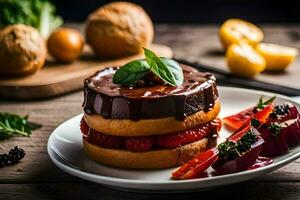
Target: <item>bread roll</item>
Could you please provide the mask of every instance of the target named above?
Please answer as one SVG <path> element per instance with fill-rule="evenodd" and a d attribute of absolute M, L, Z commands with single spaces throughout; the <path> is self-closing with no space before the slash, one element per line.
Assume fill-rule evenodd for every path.
<path fill-rule="evenodd" d="M 114 58 L 128 56 L 142 52 L 142 47 L 148 47 L 152 42 L 154 33 L 152 21 L 142 7 L 132 3 L 126 2 L 112 2 L 101 7 L 88 16 L 86 31 L 86 40 L 91 46 L 97 57 L 104 58 Z"/>
<path fill-rule="evenodd" d="M 47 51 L 45 42 L 37 30 L 30 26 L 25 25 L 21 24 L 11 25 L 6 27 L 0 31 L 0 75 L 16 76 L 20 76 L 29 74 L 33 73 L 38 70 L 44 65 L 46 57 Z"/>

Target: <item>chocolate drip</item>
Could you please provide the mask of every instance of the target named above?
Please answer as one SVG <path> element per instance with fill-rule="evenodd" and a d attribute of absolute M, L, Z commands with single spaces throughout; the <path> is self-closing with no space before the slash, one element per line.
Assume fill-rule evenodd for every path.
<path fill-rule="evenodd" d="M 208 82 L 210 84 L 205 88 L 204 89 L 204 111 L 207 112 L 213 107 L 215 103 L 214 98 L 214 94 L 212 85 L 214 84 L 212 83 L 210 79 Z"/>
<path fill-rule="evenodd" d="M 92 91 L 94 90 L 89 90 L 88 88 L 84 88 L 84 102 L 83 104 L 84 112 L 88 114 L 92 114 L 96 113 L 95 108 L 94 110 L 94 105 L 96 102 L 95 100 L 96 92 Z"/>
<path fill-rule="evenodd" d="M 102 101 L 101 112 L 100 110 L 101 115 L 105 118 L 111 118 L 112 106 L 112 101 L 114 100 L 107 95 L 103 94 L 100 95 Z M 96 104 L 96 101 L 95 102 Z"/>
<path fill-rule="evenodd" d="M 122 87 L 122 86 L 112 83 L 112 78 L 117 68 L 108 68 L 98 72 L 89 78 L 85 80 L 84 89 L 84 101 L 83 105 L 84 111 L 88 114 L 98 114 L 105 118 L 116 119 L 128 119 L 132 120 L 147 119 L 155 119 L 167 117 L 174 117 L 178 120 L 184 120 L 186 116 L 187 116 L 202 110 L 205 112 L 209 111 L 214 105 L 216 100 L 218 99 L 218 95 L 214 76 L 209 73 L 202 73 L 191 67 L 183 66 L 184 76 L 185 80 L 182 86 L 175 87 L 168 85 L 157 85 L 149 87 L 137 88 Z"/>
<path fill-rule="evenodd" d="M 179 121 L 183 121 L 184 120 L 186 116 L 185 109 L 186 96 L 182 95 L 183 96 L 179 96 L 176 98 L 174 98 L 176 107 L 176 110 L 175 119 Z"/>
<path fill-rule="evenodd" d="M 132 101 L 128 101 L 129 109 L 129 115 L 130 113 L 129 119 L 134 120 L 139 120 L 139 117 L 141 113 L 141 110 L 142 102 L 138 100 L 134 100 Z"/>

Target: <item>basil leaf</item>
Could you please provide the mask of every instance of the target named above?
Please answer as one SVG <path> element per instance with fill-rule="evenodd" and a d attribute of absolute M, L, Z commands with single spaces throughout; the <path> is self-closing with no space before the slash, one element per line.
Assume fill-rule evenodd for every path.
<path fill-rule="evenodd" d="M 150 67 L 146 61 L 144 60 L 134 60 L 121 67 L 121 68 L 117 70 L 113 77 L 113 83 L 122 85 L 131 86 L 135 85 L 137 81 L 142 79 L 150 68 Z"/>
<path fill-rule="evenodd" d="M 173 75 L 177 84 L 175 85 L 179 86 L 177 85 L 182 85 L 184 80 L 183 72 L 181 67 L 178 62 L 175 61 L 171 59 L 162 57 L 160 59 L 162 60 L 165 65 L 169 68 Z"/>
<path fill-rule="evenodd" d="M 183 73 L 181 68 L 179 64 L 175 61 L 170 59 L 164 58 L 160 58 L 157 56 L 151 51 L 145 48 L 144 47 L 144 52 L 146 59 L 146 60 L 149 65 L 152 72 L 163 80 L 169 84 L 173 86 L 177 86 L 182 85 L 183 81 Z"/>

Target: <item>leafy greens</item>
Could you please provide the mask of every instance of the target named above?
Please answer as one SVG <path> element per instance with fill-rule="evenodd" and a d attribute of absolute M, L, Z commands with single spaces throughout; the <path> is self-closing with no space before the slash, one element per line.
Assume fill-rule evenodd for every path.
<path fill-rule="evenodd" d="M 8 25 L 17 24 L 24 24 L 32 26 L 39 30 L 42 37 L 47 38 L 53 30 L 57 28 L 62 25 L 63 21 L 61 17 L 56 14 L 56 8 L 52 3 L 47 0 L 0 0 L 0 6 L 1 10 L 0 15 L 0 29 Z"/>

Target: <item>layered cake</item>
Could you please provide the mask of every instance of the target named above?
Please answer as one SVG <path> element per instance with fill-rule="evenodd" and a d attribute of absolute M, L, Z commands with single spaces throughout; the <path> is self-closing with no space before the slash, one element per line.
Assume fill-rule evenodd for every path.
<path fill-rule="evenodd" d="M 198 153 L 205 150 L 213 139 L 217 134 L 221 126 L 221 122 L 217 117 L 220 111 L 220 103 L 215 78 L 212 74 L 200 72 L 193 68 L 186 66 L 182 66 L 183 80 L 181 85 L 173 86 L 160 80 L 154 75 L 148 76 L 133 86 L 126 86 L 114 83 L 113 79 L 114 75 L 119 68 L 115 67 L 107 68 L 96 73 L 85 80 L 84 85 L 84 103 L 83 103 L 84 115 L 81 122 L 81 130 L 83 134 L 83 138 L 84 150 L 90 158 L 104 164 L 114 166 L 128 168 L 166 168 L 180 165 L 194 157 Z"/>

